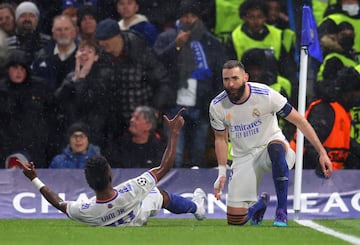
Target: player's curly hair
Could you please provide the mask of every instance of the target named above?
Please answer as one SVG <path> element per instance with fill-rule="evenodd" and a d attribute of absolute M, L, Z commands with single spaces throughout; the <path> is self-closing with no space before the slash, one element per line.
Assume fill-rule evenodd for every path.
<path fill-rule="evenodd" d="M 107 187 L 109 183 L 109 176 L 110 166 L 107 161 L 105 157 L 101 156 L 93 156 L 88 159 L 87 162 L 85 169 L 84 169 L 87 182 L 92 189 L 96 191 L 101 191 L 107 188 Z"/>

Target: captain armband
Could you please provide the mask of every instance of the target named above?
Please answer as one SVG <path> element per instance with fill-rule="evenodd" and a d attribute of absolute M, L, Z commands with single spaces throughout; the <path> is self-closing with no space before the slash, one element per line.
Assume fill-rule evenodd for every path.
<path fill-rule="evenodd" d="M 282 118 L 286 118 L 291 112 L 293 107 L 292 106 L 292 105 L 287 102 L 281 110 L 277 112 L 277 115 L 281 117 Z"/>

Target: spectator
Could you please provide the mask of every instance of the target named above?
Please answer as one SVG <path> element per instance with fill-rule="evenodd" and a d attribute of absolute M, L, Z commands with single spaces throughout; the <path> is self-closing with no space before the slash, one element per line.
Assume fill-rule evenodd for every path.
<path fill-rule="evenodd" d="M 68 144 L 65 148 L 61 154 L 55 156 L 52 160 L 50 164 L 49 168 L 78 168 L 83 169 L 86 165 L 87 159 L 93 156 L 100 156 L 100 149 L 98 146 L 91 144 L 90 133 L 89 129 L 87 125 L 81 122 L 76 122 L 69 127 L 68 132 Z"/>
<path fill-rule="evenodd" d="M 26 51 L 29 55 L 32 61 L 36 57 L 37 53 L 45 46 L 50 42 L 50 38 L 47 34 L 42 33 L 38 30 L 38 26 L 40 14 L 38 7 L 32 2 L 25 1 L 20 4 L 16 7 L 15 15 L 16 23 L 16 31 L 14 35 L 8 37 L 7 41 L 9 49 L 20 49 Z"/>
<path fill-rule="evenodd" d="M 204 161 L 206 153 L 206 144 L 209 132 L 208 105 L 213 95 L 220 91 L 221 87 L 221 73 L 220 68 L 225 59 L 224 48 L 220 42 L 205 27 L 200 17 L 200 11 L 199 6 L 195 1 L 183 0 L 180 4 L 178 11 L 178 29 L 169 30 L 160 34 L 154 46 L 155 51 L 169 70 L 177 93 L 176 100 L 176 104 L 169 109 L 167 113 L 172 116 L 182 107 L 188 108 L 183 115 L 186 121 L 183 131 L 180 133 L 178 146 L 176 154 L 175 163 L 176 167 L 194 166 L 207 167 Z M 187 152 L 188 159 L 184 159 Z"/>
<path fill-rule="evenodd" d="M 66 75 L 74 69 L 75 65 L 75 55 L 77 47 L 75 42 L 76 34 L 76 29 L 72 21 L 69 16 L 65 15 L 59 15 L 54 18 L 52 30 L 54 42 L 52 42 L 40 51 L 38 58 L 34 61 L 33 66 L 33 70 L 35 75 L 45 78 L 48 82 L 48 86 L 51 91 L 55 91 L 59 87 L 63 81 Z"/>
<path fill-rule="evenodd" d="M 140 7 L 140 11 L 139 12 L 143 14 L 148 18 L 150 22 L 154 24 L 160 32 L 173 28 L 175 25 L 176 17 L 176 13 L 177 7 L 180 1 L 181 0 L 174 0 L 170 1 L 166 0 L 154 0 L 150 1 L 146 0 L 137 0 Z"/>
<path fill-rule="evenodd" d="M 338 31 L 334 37 L 338 45 L 331 50 L 328 50 L 323 62 L 320 66 L 319 71 L 317 75 L 317 82 L 315 86 L 315 91 L 318 93 L 322 92 L 316 87 L 324 80 L 329 80 L 336 79 L 338 71 L 345 66 L 351 66 L 355 67 L 359 63 L 354 51 L 353 47 L 354 39 L 354 35 L 355 35 L 353 26 L 347 22 L 342 22 L 334 28 Z"/>
<path fill-rule="evenodd" d="M 232 59 L 236 59 L 240 60 L 245 51 L 252 48 L 260 48 L 269 50 L 269 52 L 273 52 L 278 64 L 279 74 L 285 77 L 291 81 L 293 87 L 293 91 L 297 91 L 297 66 L 294 57 L 295 50 L 293 37 L 290 38 L 285 32 L 273 26 L 266 24 L 269 8 L 263 0 L 247 0 L 242 4 L 240 5 L 239 12 L 240 16 L 244 22 L 244 23 L 235 28 L 228 40 L 226 45 L 229 57 Z"/>
<path fill-rule="evenodd" d="M 330 6 L 325 13 L 325 17 L 320 23 L 318 27 L 318 31 L 320 40 L 324 43 L 323 39 L 327 39 L 327 44 L 331 45 L 331 38 L 332 30 L 334 23 L 338 25 L 342 22 L 347 22 L 351 24 L 354 29 L 355 37 L 353 47 L 356 52 L 360 52 L 360 0 L 337 0 L 336 4 Z"/>
<path fill-rule="evenodd" d="M 61 116 L 64 120 L 63 124 L 58 128 L 67 129 L 73 123 L 77 121 L 82 121 L 89 125 L 90 130 L 92 134 L 92 142 L 104 149 L 106 142 L 106 121 L 108 106 L 107 98 L 112 91 L 107 90 L 111 81 L 111 68 L 101 65 L 100 60 L 99 48 L 95 40 L 89 39 L 85 39 L 79 43 L 78 49 L 76 53 L 76 63 L 72 71 L 68 74 L 63 83 L 55 92 L 55 96 L 60 109 Z M 65 132 L 58 131 L 62 136 Z"/>
<path fill-rule="evenodd" d="M 47 91 L 46 86 L 46 82 L 33 76 L 30 69 L 30 62 L 25 51 L 19 50 L 12 50 L 9 55 L 8 62 L 6 66 L 6 77 L 2 78 L 0 85 L 0 133 L 1 143 L 0 156 L 3 158 L 15 151 L 27 151 L 33 160 L 37 162 L 38 167 L 43 168 L 48 166 L 46 161 L 47 157 L 46 155 L 49 132 L 49 123 L 51 115 L 51 110 L 52 96 Z M 2 164 L 5 159 L 1 159 Z"/>
<path fill-rule="evenodd" d="M 146 106 L 138 106 L 133 113 L 129 125 L 128 132 L 122 136 L 115 142 L 109 146 L 111 149 L 107 158 L 113 168 L 151 168 L 156 166 L 161 162 L 162 154 L 166 146 L 164 142 L 160 139 L 160 135 L 155 131 L 157 126 L 158 118 L 157 112 L 153 108 Z"/>
<path fill-rule="evenodd" d="M 354 164 L 359 165 L 354 159 L 355 156 L 359 157 L 359 153 L 350 148 L 351 142 L 350 138 L 351 122 L 349 111 L 353 105 L 352 104 L 354 97 L 354 92 L 360 93 L 360 74 L 352 67 L 343 67 L 338 73 L 336 79 L 331 79 L 326 82 L 326 87 L 322 84 L 321 88 L 323 92 L 319 98 L 311 103 L 307 109 L 305 116 L 316 132 L 321 142 L 325 148 L 335 171 L 346 167 L 353 168 Z M 304 168 L 317 169 L 317 174 L 322 174 L 316 163 L 319 155 L 306 139 L 304 144 L 305 148 L 304 155 Z M 292 149 L 296 150 L 296 137 L 291 143 Z M 349 152 L 353 152 L 352 161 L 348 162 Z M 360 161 L 358 157 L 357 162 Z"/>
<path fill-rule="evenodd" d="M 116 20 L 106 19 L 98 23 L 96 30 L 96 39 L 109 58 L 104 62 L 108 67 L 112 67 L 115 81 L 112 84 L 110 90 L 112 93 L 108 95 L 111 99 L 110 106 L 108 110 L 111 116 L 108 120 L 110 124 L 108 127 L 110 132 L 115 132 L 111 139 L 115 139 L 120 135 L 128 128 L 128 123 L 132 113 L 138 105 L 147 105 L 152 106 L 162 114 L 165 108 L 173 99 L 170 79 L 167 71 L 163 65 L 158 59 L 151 48 L 147 45 L 146 41 L 133 32 L 129 31 L 120 31 L 119 25 Z"/>
<path fill-rule="evenodd" d="M 264 0 L 267 5 L 269 10 L 268 15 L 266 22 L 267 23 L 276 27 L 283 30 L 289 28 L 289 19 L 285 12 L 283 10 L 282 1 L 280 0 Z"/>
<path fill-rule="evenodd" d="M 6 39 L 6 33 L 0 29 L 0 77 L 6 76 L 5 75 L 6 73 L 4 69 L 7 62 L 8 56 L 8 49 Z"/>
<path fill-rule="evenodd" d="M 222 43 L 226 43 L 227 39 L 233 30 L 239 25 L 243 23 L 242 19 L 239 16 L 238 12 L 238 8 L 245 0 L 234 0 L 230 1 L 226 0 L 214 0 L 210 1 L 202 1 L 206 4 L 207 14 L 204 10 L 203 19 L 205 23 L 207 23 L 208 28 L 210 28 L 214 34 Z"/>
<path fill-rule="evenodd" d="M 153 46 L 159 33 L 157 27 L 151 23 L 149 21 L 145 15 L 138 14 L 139 8 L 138 0 L 117 0 L 117 10 L 121 18 L 119 24 L 121 30 L 132 30 L 137 32 L 141 34 L 146 40 L 150 46 Z"/>
<path fill-rule="evenodd" d="M 65 78 L 75 67 L 75 54 L 77 49 L 77 45 L 75 41 L 76 35 L 76 29 L 69 16 L 63 15 L 55 16 L 52 29 L 54 42 L 49 43 L 49 45 L 41 50 L 37 59 L 32 63 L 33 74 L 43 78 L 47 81 L 47 89 L 53 94 L 60 85 L 61 85 Z M 51 129 L 52 140 L 49 144 L 49 156 L 54 156 L 64 146 L 62 145 L 64 137 L 62 133 L 66 130 L 66 118 L 63 117 L 63 114 L 59 113 L 59 108 L 57 107 L 53 109 L 56 113 L 56 119 L 51 124 Z"/>
<path fill-rule="evenodd" d="M 78 9 L 77 16 L 77 25 L 79 29 L 80 40 L 89 39 L 95 39 L 95 32 L 98 20 L 98 15 L 96 7 L 92 6 L 88 6 L 86 5 Z"/>
<path fill-rule="evenodd" d="M 291 29 L 290 30 L 289 18 L 283 9 L 283 1 L 279 0 L 265 0 L 266 3 L 269 9 L 269 11 L 267 19 L 267 24 L 274 26 L 282 30 L 283 30 L 283 39 L 287 40 L 291 40 L 293 47 L 295 47 L 296 43 L 296 36 L 295 32 Z"/>
<path fill-rule="evenodd" d="M 324 15 L 329 5 L 335 4 L 337 0 L 324 0 L 326 1 L 311 0 L 311 5 L 315 19 L 317 25 L 324 19 Z"/>
<path fill-rule="evenodd" d="M 0 4 L 0 29 L 2 29 L 7 35 L 8 36 L 13 36 L 15 33 L 16 24 L 15 21 L 15 11 L 12 5 L 8 3 L 2 3 L 4 4 Z"/>
<path fill-rule="evenodd" d="M 77 33 L 78 35 L 78 27 L 77 23 L 78 23 L 77 19 L 78 19 L 77 15 L 78 11 L 78 8 L 74 7 L 69 7 L 67 8 L 62 11 L 62 15 L 66 15 L 70 17 L 72 21 L 74 26 L 76 27 Z"/>
<path fill-rule="evenodd" d="M 345 165 L 345 168 L 360 169 L 360 90 L 354 90 L 351 94 L 352 99 L 350 103 L 351 105 L 350 113 L 351 117 L 351 131 L 350 135 L 351 139 L 350 146 L 350 153 L 348 157 L 347 161 Z M 355 67 L 356 71 L 360 74 L 360 64 Z"/>

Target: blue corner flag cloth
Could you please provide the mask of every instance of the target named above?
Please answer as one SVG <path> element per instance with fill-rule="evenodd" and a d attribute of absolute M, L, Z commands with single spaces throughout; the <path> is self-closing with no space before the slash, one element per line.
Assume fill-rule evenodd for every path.
<path fill-rule="evenodd" d="M 308 46 L 309 54 L 312 57 L 322 63 L 323 61 L 322 51 L 321 51 L 319 39 L 317 31 L 317 28 L 315 20 L 312 9 L 308 6 L 304 5 L 306 6 L 303 6 L 302 19 L 301 43 L 301 46 Z"/>

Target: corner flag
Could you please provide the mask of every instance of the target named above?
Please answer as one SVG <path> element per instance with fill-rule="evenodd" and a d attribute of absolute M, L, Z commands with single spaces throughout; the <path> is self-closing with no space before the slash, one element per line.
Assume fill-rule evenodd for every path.
<path fill-rule="evenodd" d="M 299 87 L 298 106 L 298 111 L 301 115 L 305 115 L 306 101 L 306 87 L 307 83 L 308 63 L 308 57 L 309 55 L 315 59 L 322 63 L 323 59 L 318 36 L 316 23 L 313 14 L 312 9 L 308 6 L 303 6 L 301 42 L 300 59 Z M 302 132 L 297 128 L 296 151 L 296 162 L 295 166 L 294 189 L 294 215 L 295 219 L 299 219 L 301 206 L 301 189 L 302 179 L 303 157 L 303 152 L 304 136 Z"/>
<path fill-rule="evenodd" d="M 306 6 L 303 6 L 302 19 L 301 43 L 301 46 L 308 46 L 309 54 L 312 57 L 322 63 L 323 62 L 323 58 L 317 31 L 317 28 L 315 20 L 312 9 L 308 6 L 304 5 Z"/>

